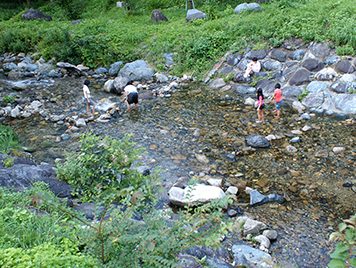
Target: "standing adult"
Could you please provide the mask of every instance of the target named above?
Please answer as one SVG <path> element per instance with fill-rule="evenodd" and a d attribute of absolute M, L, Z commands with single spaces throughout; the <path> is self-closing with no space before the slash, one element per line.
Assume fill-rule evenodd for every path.
<path fill-rule="evenodd" d="M 130 106 L 131 104 L 135 104 L 135 108 L 139 107 L 138 106 L 138 93 L 137 88 L 133 85 L 127 85 L 124 89 L 125 94 L 126 96 L 126 100 L 128 111 L 130 111 Z"/>

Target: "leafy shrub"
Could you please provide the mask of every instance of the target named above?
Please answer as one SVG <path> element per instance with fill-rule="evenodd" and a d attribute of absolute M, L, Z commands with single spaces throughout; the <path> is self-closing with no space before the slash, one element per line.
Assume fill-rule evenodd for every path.
<path fill-rule="evenodd" d="M 106 267 L 128 267 L 129 262 L 134 267 L 175 267 L 177 262 L 175 256 L 180 251 L 195 245 L 207 245 L 211 246 L 218 245 L 220 236 L 226 234 L 231 225 L 221 221 L 222 214 L 220 208 L 226 206 L 229 197 L 215 201 L 203 206 L 183 212 L 179 212 L 175 220 L 166 220 L 169 214 L 155 210 L 154 203 L 142 205 L 142 192 L 133 192 L 131 200 L 127 199 L 121 206 L 117 206 L 117 201 L 122 199 L 127 194 L 122 191 L 117 194 L 113 194 L 109 197 L 110 201 L 97 222 L 89 222 L 72 211 L 61 207 L 59 203 L 50 203 L 69 214 L 75 219 L 86 226 L 77 230 L 75 236 L 78 240 L 77 243 L 85 245 L 86 253 L 96 258 Z M 138 213 L 143 216 L 143 221 L 133 220 L 131 218 Z M 46 196 L 42 197 L 46 200 Z"/>
<path fill-rule="evenodd" d="M 301 100 L 306 97 L 309 93 L 310 92 L 306 90 L 304 91 L 299 95 L 297 97 L 299 101 L 303 101 Z"/>
<path fill-rule="evenodd" d="M 353 47 L 351 45 L 347 44 L 347 45 L 340 47 L 342 46 L 337 46 L 336 49 L 336 53 L 341 56 L 346 55 L 350 55 L 354 56 L 355 55 L 355 51 Z"/>
<path fill-rule="evenodd" d="M 96 263 L 94 259 L 90 256 L 83 255 L 78 253 L 77 249 L 73 244 L 65 245 L 60 246 L 49 243 L 44 243 L 44 244 L 34 247 L 30 249 L 14 248 L 0 249 L 0 266 L 5 268 L 10 267 L 22 268 L 35 267 L 96 267 Z"/>
<path fill-rule="evenodd" d="M 14 103 L 15 101 L 15 97 L 14 96 L 10 97 L 7 95 L 5 97 L 4 96 L 2 100 L 6 106 L 8 103 Z"/>
<path fill-rule="evenodd" d="M 89 133 L 82 135 L 80 140 L 81 146 L 79 153 L 68 153 L 64 163 L 57 161 L 57 166 L 56 170 L 58 179 L 65 181 L 73 186 L 75 192 L 79 194 L 83 194 L 83 200 L 91 200 L 95 196 L 100 197 L 130 186 L 137 190 L 141 187 L 145 187 L 146 183 L 150 181 L 151 176 L 144 176 L 131 168 L 132 163 L 138 159 L 138 153 L 143 152 L 143 149 L 133 147 L 136 143 L 130 142 L 130 135 L 126 135 L 122 140 L 117 140 L 106 136 L 103 138 Z"/>
<path fill-rule="evenodd" d="M 2 125 L 0 123 L 0 153 L 8 154 L 10 151 L 10 149 L 13 149 L 18 148 L 19 144 L 18 134 L 14 131 L 11 127 Z"/>
<path fill-rule="evenodd" d="M 340 241 L 335 245 L 335 250 L 330 256 L 332 259 L 328 265 L 329 268 L 344 267 L 356 267 L 356 214 L 348 220 L 344 220 L 339 226 L 339 231 L 335 232 L 331 234 L 329 240 L 332 241 Z"/>

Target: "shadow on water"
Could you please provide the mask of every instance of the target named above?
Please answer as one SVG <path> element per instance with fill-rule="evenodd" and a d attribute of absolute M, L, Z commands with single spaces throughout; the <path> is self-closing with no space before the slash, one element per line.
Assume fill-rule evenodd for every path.
<path fill-rule="evenodd" d="M 169 98 L 159 98 L 141 101 L 138 109 L 127 112 L 126 105 L 122 104 L 121 116 L 106 123 L 89 122 L 86 128 L 80 128 L 79 133 L 90 131 L 96 134 L 107 135 L 119 139 L 128 133 L 132 135 L 132 141 L 147 149 L 141 160 L 150 167 L 160 166 L 163 186 L 165 190 L 162 196 L 163 202 L 168 203 L 166 193 L 176 179 L 192 172 L 197 175 L 223 178 L 225 185 L 235 185 L 242 182 L 264 194 L 276 193 L 285 197 L 289 201 L 282 204 L 268 204 L 257 207 L 244 206 L 243 211 L 264 222 L 271 228 L 279 231 L 279 237 L 272 245 L 271 250 L 283 267 L 325 267 L 329 260 L 328 256 L 329 246 L 326 241 L 340 218 L 346 218 L 355 213 L 356 195 L 349 189 L 341 187 L 344 181 L 355 179 L 355 138 L 352 134 L 355 130 L 355 126 L 346 126 L 343 122 L 344 118 L 317 115 L 308 121 L 295 121 L 297 114 L 289 105 L 282 105 L 282 119 L 276 120 L 271 112 L 274 108 L 273 103 L 267 103 L 265 111 L 266 123 L 256 125 L 257 115 L 254 107 L 244 105 L 245 96 L 241 96 L 233 91 L 222 92 L 197 85 L 191 88 L 176 92 Z M 57 158 L 63 158 L 65 150 L 69 151 L 77 149 L 78 138 L 55 142 L 57 137 L 62 135 L 72 123 L 54 123 L 46 120 L 41 116 L 8 122 L 19 134 L 26 146 L 36 148 L 33 153 L 37 160 L 52 163 Z M 36 92 L 37 97 L 55 99 L 46 103 L 45 107 L 52 114 L 71 116 L 82 116 L 86 110 L 80 100 L 82 96 L 80 81 L 62 79 L 61 83 L 45 91 Z M 253 134 L 280 136 L 280 139 L 270 142 L 270 149 L 244 150 L 246 137 Z M 102 85 L 93 83 L 93 96 L 95 100 L 112 97 L 101 91 Z M 301 130 L 306 125 L 311 126 L 312 130 L 292 135 L 291 130 Z M 344 146 L 346 151 L 338 154 L 331 152 L 334 146 Z M 225 243 L 231 245 L 236 237 L 231 233 Z M 289 145 L 295 146 L 297 152 L 290 153 L 285 149 Z M 301 138 L 300 143 L 290 143 L 291 138 L 297 136 Z M 197 155 L 206 155 L 207 162 L 197 160 Z M 230 156 L 233 151 L 242 152 L 234 159 Z M 320 152 L 326 151 L 326 155 Z"/>

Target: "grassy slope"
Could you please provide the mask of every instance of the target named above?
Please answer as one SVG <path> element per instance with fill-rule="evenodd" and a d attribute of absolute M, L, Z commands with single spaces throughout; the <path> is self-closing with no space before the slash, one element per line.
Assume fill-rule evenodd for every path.
<path fill-rule="evenodd" d="M 291 37 L 300 37 L 307 41 L 331 41 L 334 46 L 346 46 L 346 49 L 338 49 L 342 53 L 353 53 L 356 46 L 356 34 L 354 30 L 356 26 L 356 9 L 351 0 L 338 1 L 332 0 L 277 0 L 271 3 L 261 4 L 263 12 L 245 12 L 238 14 L 233 13 L 235 6 L 220 5 L 213 15 L 209 6 L 196 4 L 196 8 L 211 15 L 210 19 L 187 23 L 185 19 L 186 13 L 183 5 L 162 10 L 163 14 L 168 18 L 169 22 L 154 23 L 150 21 L 151 11 L 142 10 L 141 14 L 129 15 L 121 10 L 116 8 L 106 11 L 90 8 L 82 15 L 83 22 L 71 27 L 70 20 L 64 20 L 61 11 L 54 6 L 49 5 L 39 8 L 53 17 L 53 21 L 49 22 L 41 21 L 22 21 L 20 14 L 9 20 L 0 23 L 0 52 L 10 51 L 15 52 L 26 51 L 36 51 L 48 58 L 55 57 L 59 60 L 65 60 L 76 64 L 83 63 L 92 67 L 99 65 L 107 65 L 120 60 L 126 62 L 138 59 L 144 58 L 159 69 L 163 70 L 163 53 L 174 52 L 177 65 L 173 71 L 177 74 L 194 70 L 202 74 L 228 50 L 233 52 L 242 51 L 250 44 L 254 44 L 256 49 L 280 45 L 282 41 Z M 33 31 L 35 26 L 39 31 Z"/>

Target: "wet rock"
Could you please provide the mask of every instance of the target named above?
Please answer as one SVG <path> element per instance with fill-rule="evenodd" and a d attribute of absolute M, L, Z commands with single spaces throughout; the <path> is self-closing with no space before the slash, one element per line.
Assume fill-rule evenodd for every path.
<path fill-rule="evenodd" d="M 293 146 L 289 146 L 291 145 L 287 146 L 286 145 L 286 149 L 288 153 L 296 153 L 298 150 Z"/>
<path fill-rule="evenodd" d="M 66 116 L 62 114 L 63 115 L 51 115 L 50 119 L 52 122 L 56 122 L 64 120 Z"/>
<path fill-rule="evenodd" d="M 169 81 L 168 77 L 163 74 L 159 73 L 157 73 L 155 74 L 156 80 L 158 83 L 165 83 Z"/>
<path fill-rule="evenodd" d="M 352 74 L 344 74 L 340 79 L 341 82 L 355 82 L 356 80 L 356 76 Z"/>
<path fill-rule="evenodd" d="M 146 166 L 140 166 L 136 168 L 137 172 L 143 175 L 143 176 L 147 176 L 150 175 L 150 169 Z"/>
<path fill-rule="evenodd" d="M 271 243 L 270 241 L 266 236 L 262 235 L 257 235 L 259 236 L 255 236 L 254 239 L 255 240 L 259 243 L 260 243 L 260 248 L 261 250 L 268 249 L 270 247 Z"/>
<path fill-rule="evenodd" d="M 103 87 L 104 91 L 108 93 L 111 93 L 114 89 L 115 88 L 114 85 L 114 80 L 112 79 L 110 79 L 106 81 Z M 120 91 L 121 93 L 121 90 Z"/>
<path fill-rule="evenodd" d="M 270 202 L 276 202 L 280 203 L 284 202 L 284 198 L 281 196 L 277 194 L 270 194 L 267 196 L 260 194 L 257 190 L 253 190 L 250 194 L 250 205 L 259 205 Z"/>
<path fill-rule="evenodd" d="M 263 59 L 267 56 L 268 52 L 267 50 L 251 50 L 250 52 L 246 53 L 245 57 L 249 59 L 257 58 L 258 59 Z"/>
<path fill-rule="evenodd" d="M 332 98 L 335 104 L 335 107 L 340 110 L 346 113 L 355 114 L 356 114 L 356 94 L 337 94 L 339 95 L 335 96 Z"/>
<path fill-rule="evenodd" d="M 295 137 L 291 139 L 290 142 L 293 143 L 299 143 L 301 141 L 300 137 Z"/>
<path fill-rule="evenodd" d="M 85 119 L 81 118 L 79 118 L 79 119 L 75 121 L 75 123 L 76 127 L 85 127 L 86 125 Z"/>
<path fill-rule="evenodd" d="M 317 152 L 316 151 L 315 157 L 318 158 L 328 158 L 329 154 L 327 150 L 322 150 Z"/>
<path fill-rule="evenodd" d="M 264 230 L 262 234 L 268 238 L 268 239 L 272 240 L 276 240 L 278 235 L 277 231 L 273 230 Z"/>
<path fill-rule="evenodd" d="M 266 138 L 263 137 L 257 134 L 254 134 L 247 137 L 246 138 L 246 144 L 249 146 L 256 148 L 268 148 L 270 146 Z"/>
<path fill-rule="evenodd" d="M 206 164 L 208 164 L 210 160 L 204 155 L 200 154 L 195 154 L 196 159 L 200 162 Z"/>
<path fill-rule="evenodd" d="M 207 181 L 208 184 L 212 186 L 221 187 L 222 185 L 222 179 L 209 178 Z"/>
<path fill-rule="evenodd" d="M 242 58 L 243 57 L 242 55 L 238 53 L 234 53 L 234 54 L 228 56 L 226 60 L 229 65 L 234 66 L 238 64 Z"/>
<path fill-rule="evenodd" d="M 116 62 L 110 65 L 109 71 L 108 71 L 110 76 L 116 76 L 118 73 L 120 69 L 123 64 L 123 62 L 121 61 L 117 61 L 119 62 Z"/>
<path fill-rule="evenodd" d="M 323 70 L 323 65 L 319 60 L 312 58 L 311 58 L 304 60 L 302 63 L 302 67 L 303 67 L 312 72 L 316 72 L 321 70 L 322 68 Z"/>
<path fill-rule="evenodd" d="M 303 132 L 306 132 L 312 129 L 313 128 L 307 125 L 305 125 L 302 129 Z"/>

